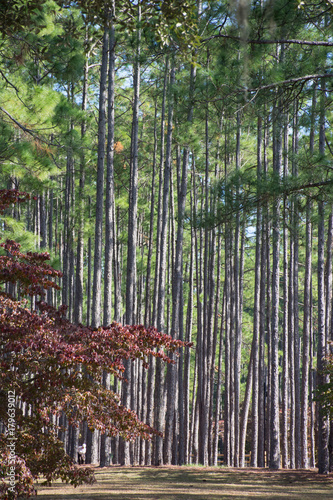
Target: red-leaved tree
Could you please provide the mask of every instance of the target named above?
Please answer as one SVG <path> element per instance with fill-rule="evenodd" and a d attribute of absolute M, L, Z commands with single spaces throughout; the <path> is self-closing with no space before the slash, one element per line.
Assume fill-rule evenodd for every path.
<path fill-rule="evenodd" d="M 141 359 L 146 367 L 146 359 L 151 355 L 162 358 L 166 362 L 172 362 L 163 350 L 174 351 L 185 344 L 151 328 L 146 329 L 142 325 L 124 326 L 114 323 L 106 328 L 93 329 L 89 327 L 70 323 L 65 317 L 66 307 L 56 309 L 43 302 L 45 291 L 50 288 L 59 289 L 54 280 L 62 274 L 47 264 L 50 258 L 48 253 L 21 253 L 19 244 L 14 241 L 1 242 L 0 269 L 0 286 L 6 283 L 15 284 L 21 300 L 16 300 L 0 287 L 0 361 L 1 365 L 0 424 L 1 475 L 0 492 L 2 498 L 15 498 L 35 495 L 33 483 L 41 475 L 49 483 L 57 478 L 75 485 L 95 480 L 90 468 L 79 468 L 65 452 L 63 444 L 58 438 L 60 413 L 65 413 L 69 424 L 76 425 L 86 420 L 89 427 L 112 436 L 120 434 L 124 439 L 133 439 L 139 436 L 149 439 L 154 430 L 139 420 L 134 412 L 121 405 L 119 395 L 105 388 L 101 383 L 103 371 L 122 379 L 125 359 Z M 29 198 L 29 194 L 11 190 L 0 190 L 0 211 L 2 212 L 13 203 L 21 202 Z M 31 312 L 27 307 L 27 296 L 36 296 L 38 311 Z"/>

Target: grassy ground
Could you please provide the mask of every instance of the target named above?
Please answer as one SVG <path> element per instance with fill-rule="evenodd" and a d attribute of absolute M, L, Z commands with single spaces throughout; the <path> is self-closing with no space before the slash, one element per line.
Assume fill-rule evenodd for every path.
<path fill-rule="evenodd" d="M 238 469 L 191 467 L 161 467 L 157 468 L 149 467 L 111 467 L 101 469 L 95 468 L 97 483 L 91 486 L 82 486 L 75 488 L 60 483 L 56 483 L 50 487 L 38 486 L 38 497 L 44 500 L 153 500 L 214 500 L 251 498 L 262 499 L 314 500 L 333 499 L 333 474 L 323 477 L 312 471 L 269 471 L 265 469 Z"/>

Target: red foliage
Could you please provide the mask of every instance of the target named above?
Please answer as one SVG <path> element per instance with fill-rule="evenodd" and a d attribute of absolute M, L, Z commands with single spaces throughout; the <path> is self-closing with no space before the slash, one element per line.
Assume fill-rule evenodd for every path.
<path fill-rule="evenodd" d="M 60 289 L 58 285 L 50 279 L 62 276 L 62 273 L 53 269 L 53 268 L 45 262 L 51 259 L 49 253 L 35 253 L 29 252 L 26 254 L 20 253 L 20 244 L 8 239 L 5 243 L 1 243 L 0 246 L 5 250 L 6 255 L 0 257 L 0 283 L 19 283 L 21 295 L 39 295 L 43 296 L 45 290 L 51 288 Z"/>
<path fill-rule="evenodd" d="M 41 299 L 38 303 L 38 311 L 30 312 L 24 301 L 19 302 L 0 290 L 0 360 L 1 368 L 0 421 L 7 427 L 7 435 L 0 435 L 0 448 L 3 452 L 2 467 L 8 471 L 8 436 L 15 435 L 16 471 L 17 486 L 12 497 L 7 483 L 3 480 L 0 490 L 10 498 L 16 498 L 24 493 L 28 496 L 33 493 L 32 479 L 42 475 L 50 482 L 58 477 L 75 485 L 94 480 L 90 469 L 77 468 L 63 450 L 63 444 L 58 438 L 59 426 L 55 417 L 65 413 L 70 424 L 76 425 L 86 420 L 89 427 L 111 435 L 119 434 L 126 439 L 133 439 L 139 436 L 149 439 L 154 430 L 139 420 L 134 412 L 121 405 L 119 395 L 104 388 L 101 382 L 103 370 L 119 378 L 123 378 L 123 359 L 141 359 L 146 368 L 149 355 L 162 358 L 165 362 L 172 362 L 163 349 L 174 351 L 186 344 L 159 332 L 154 328 L 145 329 L 142 325 L 124 326 L 114 323 L 106 328 L 93 329 L 89 327 L 70 323 L 65 317 L 66 308 L 62 307 L 57 310 L 41 301 L 45 290 L 51 287 L 58 288 L 53 279 L 62 275 L 47 264 L 49 254 L 22 253 L 18 244 L 13 241 L 7 241 L 1 245 L 7 254 L 0 257 L 0 284 L 7 282 L 16 283 L 20 290 L 20 295 L 38 295 Z M 16 199 L 21 200 L 25 194 L 0 191 L 0 206 L 2 210 Z M 15 395 L 15 430 L 8 423 L 8 391 Z"/>
<path fill-rule="evenodd" d="M 29 199 L 30 199 L 30 195 L 28 193 L 17 191 L 19 190 L 7 190 L 3 189 L 1 190 L 0 191 L 0 213 L 2 213 L 9 207 L 13 204 L 20 202 L 23 202 Z"/>

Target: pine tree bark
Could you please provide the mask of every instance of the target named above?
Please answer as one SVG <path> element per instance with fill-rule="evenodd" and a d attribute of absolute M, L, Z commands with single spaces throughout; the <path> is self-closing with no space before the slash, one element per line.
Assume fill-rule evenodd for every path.
<path fill-rule="evenodd" d="M 325 293 L 325 259 L 324 255 L 325 249 L 325 217 L 324 202 L 319 200 L 318 205 L 318 299 L 318 336 L 317 359 L 317 386 L 327 382 L 327 376 L 323 372 L 325 365 L 325 359 L 327 352 L 326 323 L 325 310 L 326 306 Z M 329 430 L 329 421 L 327 413 L 324 412 L 321 404 L 319 402 L 318 407 L 318 442 L 317 446 L 318 456 L 318 470 L 319 474 L 327 474 L 329 471 L 329 452 L 328 448 Z M 321 83 L 320 118 L 319 143 L 319 153 L 324 156 L 325 150 L 325 98 L 326 88 L 324 78 Z"/>
<path fill-rule="evenodd" d="M 151 196 L 150 225 L 150 230 L 148 246 L 147 266 L 146 283 L 146 295 L 145 310 L 144 323 L 146 327 L 153 323 L 151 309 L 151 293 L 150 291 L 151 287 L 150 283 L 151 277 L 151 265 L 153 250 L 154 220 L 155 204 L 155 185 L 156 171 L 157 149 L 157 100 L 155 104 L 154 131 L 154 146 L 152 172 Z M 154 412 L 154 390 L 155 358 L 151 355 L 149 362 L 147 386 L 147 408 L 146 419 L 148 425 L 153 426 Z M 145 458 L 144 460 L 146 465 L 151 465 L 152 455 L 152 449 L 151 442 L 145 442 Z"/>
<path fill-rule="evenodd" d="M 191 462 L 191 452 L 190 443 L 191 439 L 190 424 L 190 381 L 191 359 L 191 350 L 187 348 L 185 352 L 184 371 L 184 428 L 185 450 L 184 462 L 187 464 Z M 193 305 L 194 299 L 193 297 L 194 289 L 194 230 L 195 229 L 191 228 L 191 246 L 189 268 L 189 292 L 187 306 L 186 331 L 186 335 L 185 339 L 187 342 L 191 342 L 192 336 L 193 310 Z M 191 213 L 193 209 L 193 201 L 192 190 L 190 194 Z M 193 416 L 193 406 L 192 408 L 192 418 Z"/>
<path fill-rule="evenodd" d="M 84 198 L 85 176 L 85 154 L 82 152 L 80 160 L 79 198 L 80 209 L 79 218 L 79 224 L 77 239 L 77 249 L 76 272 L 75 289 L 74 322 L 77 323 L 82 323 L 83 319 L 83 299 L 84 277 L 83 269 L 84 263 L 84 241 L 83 237 L 84 227 L 84 205 L 85 207 Z M 84 69 L 82 96 L 82 104 L 81 108 L 84 113 L 87 108 L 88 75 L 88 55 L 86 54 Z M 81 126 L 81 139 L 84 139 L 86 132 L 86 121 L 83 119 Z M 85 42 L 87 43 L 88 34 L 86 29 L 86 37 Z"/>
<path fill-rule="evenodd" d="M 325 224 L 325 219 L 324 204 L 321 200 L 318 204 L 319 225 L 318 223 L 318 336 L 317 359 L 317 385 L 321 385 L 327 382 L 327 377 L 322 373 L 325 366 L 326 349 L 327 349 L 325 317 L 325 269 L 324 258 Z M 319 474 L 327 474 L 329 471 L 329 454 L 328 449 L 329 427 L 329 420 L 327 414 L 323 410 L 319 402 L 318 407 L 318 470 Z"/>
<path fill-rule="evenodd" d="M 306 214 L 306 249 L 305 266 L 304 289 L 304 306 L 303 329 L 303 342 L 302 365 L 301 407 L 301 446 L 302 460 L 301 462 L 302 468 L 308 468 L 309 464 L 308 449 L 308 420 L 309 398 L 309 380 L 310 358 L 311 312 L 311 279 L 312 257 L 312 235 L 311 212 L 311 202 L 309 198 L 307 201 Z"/>
<path fill-rule="evenodd" d="M 263 468 L 266 464 L 265 455 L 265 443 L 266 416 L 265 411 L 266 407 L 267 381 L 267 372 L 265 364 L 265 352 L 266 330 L 267 323 L 267 336 L 270 325 L 269 319 L 267 322 L 266 306 L 266 283 L 268 288 L 267 270 L 269 262 L 268 243 L 269 238 L 268 219 L 268 203 L 264 201 L 262 210 L 264 214 L 262 218 L 263 222 L 262 231 L 261 251 L 260 288 L 260 322 L 259 355 L 259 381 L 258 388 L 259 392 L 258 405 L 258 466 Z M 266 179 L 268 166 L 267 163 L 267 120 L 265 120 L 264 126 L 263 147 L 263 168 L 264 166 L 263 178 Z M 267 306 L 270 304 L 267 299 Z M 269 307 L 267 307 L 268 312 Z"/>
<path fill-rule="evenodd" d="M 158 142 L 157 139 L 157 116 L 158 110 L 157 101 L 156 99 L 155 105 L 154 128 L 154 146 L 153 153 L 152 176 L 151 187 L 150 210 L 150 216 L 148 249 L 147 262 L 146 285 L 145 310 L 144 323 L 147 328 L 152 323 L 151 304 L 151 267 L 153 251 L 154 220 L 155 206 L 155 191 L 156 173 L 157 151 Z"/>
<path fill-rule="evenodd" d="M 164 331 L 165 327 L 165 317 L 166 274 L 167 242 L 167 226 L 169 211 L 170 185 L 172 162 L 172 138 L 173 116 L 173 87 L 175 76 L 175 71 L 174 62 L 172 62 L 170 77 L 168 115 L 167 139 L 165 160 L 162 209 L 160 249 L 159 274 L 158 300 L 157 319 L 157 327 L 159 331 Z M 163 367 L 160 360 L 157 360 L 156 367 L 155 394 L 155 427 L 159 432 L 163 432 L 164 422 L 164 392 Z M 163 440 L 160 436 L 156 436 L 155 443 L 155 465 L 161 465 L 163 462 Z"/>
<path fill-rule="evenodd" d="M 53 247 L 54 240 L 53 237 L 53 228 L 54 220 L 53 222 L 54 212 L 54 194 L 52 188 L 49 193 L 49 208 L 48 229 L 48 241 L 49 247 L 51 252 L 56 250 Z M 53 306 L 54 304 L 54 300 L 55 290 L 51 289 L 50 288 L 47 292 L 47 302 L 48 304 Z"/>
<path fill-rule="evenodd" d="M 134 73 L 133 77 L 134 91 L 133 116 L 132 126 L 131 149 L 131 163 L 130 178 L 129 201 L 128 235 L 127 248 L 127 265 L 126 288 L 126 324 L 135 324 L 137 311 L 137 292 L 136 288 L 137 270 L 136 256 L 137 238 L 138 170 L 138 150 L 139 128 L 139 111 L 140 89 L 140 75 L 141 67 L 140 63 L 141 47 L 141 30 L 138 26 L 137 33 L 137 38 L 136 59 L 134 65 Z M 122 402 L 126 407 L 130 407 L 131 401 L 131 395 L 130 391 L 132 379 L 131 378 L 132 371 L 131 367 L 131 363 L 128 359 L 125 363 L 125 370 L 124 375 L 128 382 L 123 384 Z M 122 465 L 130 465 L 131 459 L 129 442 L 123 441 Z M 141 7 L 139 4 L 137 17 L 138 25 L 141 21 Z"/>
<path fill-rule="evenodd" d="M 105 254 L 104 277 L 104 296 L 103 319 L 103 325 L 106 326 L 110 325 L 112 321 L 112 275 L 113 253 L 114 244 L 113 240 L 115 232 L 114 227 L 114 161 L 114 108 L 115 86 L 115 28 L 114 24 L 115 8 L 115 2 L 113 1 L 110 7 L 109 18 L 110 25 L 109 32 L 109 58 L 108 81 L 108 115 L 107 119 L 108 125 L 106 158 L 106 182 L 105 189 L 106 193 L 105 204 Z M 110 443 L 110 437 L 102 433 L 100 445 L 100 468 L 109 465 Z M 108 390 L 110 387 L 110 375 L 103 371 L 103 384 Z"/>
<path fill-rule="evenodd" d="M 333 218 L 332 205 L 330 214 L 328 218 L 327 241 L 326 263 L 325 270 L 325 283 L 326 301 L 325 320 L 326 342 L 331 341 L 332 319 L 332 249 L 333 227 Z M 333 427 L 332 425 L 332 421 L 330 418 L 329 427 L 329 438 L 328 442 L 329 458 L 329 471 L 331 471 L 333 459 L 333 452 L 332 445 L 333 437 L 331 433 Z M 326 353 L 328 354 L 329 348 L 327 343 Z"/>
<path fill-rule="evenodd" d="M 47 223 L 46 206 L 45 191 L 43 191 L 40 196 L 39 198 L 40 206 L 39 215 L 40 213 L 40 248 L 46 248 L 47 244 Z"/>
<path fill-rule="evenodd" d="M 299 297 L 298 274 L 299 251 L 298 232 L 298 204 L 299 206 L 297 195 L 295 195 L 293 201 L 293 232 L 294 246 L 293 277 L 294 281 L 293 285 L 294 317 L 294 355 L 295 377 L 295 464 L 296 468 L 300 468 L 301 464 L 301 443 L 300 434 L 301 422 L 300 417 L 301 413 L 300 402 L 300 382 L 301 378 L 300 371 L 300 346 L 299 323 Z M 297 178 L 298 172 L 296 157 L 298 150 L 298 104 L 296 100 L 294 104 L 293 129 L 293 156 L 292 169 L 293 177 Z"/>
<path fill-rule="evenodd" d="M 62 247 L 62 270 L 63 274 L 62 281 L 62 304 L 69 306 L 69 279 L 70 257 L 70 222 L 71 202 L 71 198 L 70 194 L 72 165 L 72 160 L 70 152 L 69 152 L 66 165 L 65 195 L 64 210 L 63 218 L 64 230 L 64 237 Z"/>
<path fill-rule="evenodd" d="M 245 467 L 245 452 L 247 432 L 248 418 L 249 411 L 250 407 L 251 398 L 251 394 L 253 391 L 254 382 L 253 378 L 254 366 L 254 345 L 256 341 L 254 337 L 253 337 L 249 364 L 248 368 L 244 399 L 242 406 L 241 416 L 240 421 L 240 454 L 239 467 Z M 252 463 L 252 450 L 251 453 L 251 459 L 250 466 Z M 253 417 L 252 419 L 252 426 L 253 424 Z"/>
<path fill-rule="evenodd" d="M 259 428 L 259 420 L 258 416 L 259 406 L 259 340 L 260 318 L 260 272 L 261 240 L 262 212 L 260 204 L 257 208 L 256 233 L 255 275 L 254 306 L 253 331 L 253 376 L 252 399 L 252 429 L 251 452 L 251 467 L 257 467 L 258 463 L 258 450 Z M 261 116 L 258 116 L 257 133 L 257 175 L 258 183 L 260 182 L 262 174 L 262 120 Z"/>
<path fill-rule="evenodd" d="M 126 291 L 126 324 L 135 324 L 136 308 L 136 268 L 137 224 L 138 179 L 138 150 L 139 128 L 139 110 L 140 88 L 140 56 L 141 52 L 140 41 L 141 37 L 140 30 L 138 30 L 137 50 L 136 59 L 134 67 L 134 92 L 133 115 L 132 129 L 131 148 L 131 166 L 130 179 L 129 202 L 128 236 L 127 251 L 127 268 Z M 141 8 L 139 5 L 138 10 L 138 23 L 141 19 Z"/>
<path fill-rule="evenodd" d="M 91 302 L 92 278 L 91 280 L 92 274 L 92 244 L 91 237 L 88 238 L 87 259 L 87 282 L 86 289 L 87 299 L 86 297 L 87 308 L 86 321 L 87 325 L 90 325 L 91 321 Z M 89 214 L 89 219 L 91 219 L 91 197 L 88 198 Z"/>
<path fill-rule="evenodd" d="M 221 413 L 221 408 L 220 410 L 221 403 L 222 381 L 222 370 L 223 348 L 223 334 L 225 314 L 225 284 L 223 288 L 222 307 L 221 315 L 220 336 L 219 340 L 218 361 L 218 372 L 216 390 L 215 425 L 214 433 L 213 452 L 212 462 L 213 466 L 218 466 L 219 443 L 220 431 L 219 425 Z M 221 243 L 220 233 L 218 240 L 219 255 L 220 255 Z M 218 268 L 221 266 L 219 261 Z"/>
<path fill-rule="evenodd" d="M 231 391 L 231 384 L 232 380 L 231 371 L 231 362 L 232 358 L 231 353 L 231 318 L 232 312 L 231 305 L 232 273 L 231 257 L 232 253 L 232 245 L 231 241 L 232 237 L 230 223 L 226 221 L 225 226 L 225 295 L 226 299 L 225 322 L 225 379 L 224 402 L 224 463 L 227 467 L 232 465 L 232 455 L 233 451 L 232 440 L 232 435 L 233 431 L 232 426 Z M 227 153 L 228 149 L 227 134 L 227 127 L 226 125 L 225 134 L 225 179 L 227 182 L 228 167 L 229 159 Z"/>
<path fill-rule="evenodd" d="M 280 258 L 279 254 L 280 250 L 280 209 L 281 201 L 278 196 L 274 202 L 272 220 L 273 225 L 272 232 L 273 253 L 272 284 L 272 319 L 271 342 L 271 390 L 270 413 L 270 450 L 269 469 L 279 469 L 280 465 L 280 436 L 279 413 L 279 286 Z M 280 110 L 276 109 L 276 114 L 273 119 L 273 168 L 277 178 L 280 179 L 281 175 L 282 155 L 282 129 L 280 121 L 277 116 Z"/>
<path fill-rule="evenodd" d="M 165 63 L 165 67 L 163 87 L 163 92 L 161 110 L 160 148 L 159 173 L 158 211 L 157 212 L 156 257 L 155 269 L 154 288 L 153 314 L 152 321 L 152 325 L 157 325 L 158 307 L 158 291 L 160 279 L 159 277 L 160 267 L 160 254 L 161 232 L 162 211 L 163 193 L 164 165 L 164 158 L 165 154 L 164 150 L 165 146 L 165 116 L 169 70 L 169 59 L 167 56 Z"/>
<path fill-rule="evenodd" d="M 182 295 L 183 265 L 183 243 L 184 223 L 187 189 L 187 178 L 189 159 L 189 146 L 184 147 L 182 162 L 182 169 L 180 173 L 180 158 L 177 162 L 178 166 L 177 176 L 178 196 L 178 209 L 176 246 L 172 285 L 172 318 L 171 335 L 174 339 L 177 334 L 180 340 L 183 340 L 183 299 Z M 170 463 L 171 457 L 171 438 L 173 430 L 175 393 L 176 381 L 176 365 L 168 365 L 167 378 L 167 388 L 168 392 L 167 405 L 165 443 L 165 463 Z M 182 365 L 183 360 L 181 351 L 178 365 L 179 369 L 178 385 L 179 395 L 179 410 L 180 430 L 182 438 L 180 444 L 180 463 L 183 463 L 185 458 L 184 441 L 184 423 Z M 187 121 L 191 123 L 193 116 L 193 98 L 195 75 L 195 69 L 192 65 L 190 80 L 190 99 L 191 103 L 188 113 Z M 173 84 L 173 78 L 172 74 L 170 84 Z M 170 109 L 169 116 L 168 120 L 170 120 Z"/>
<path fill-rule="evenodd" d="M 164 165 L 165 127 L 165 114 L 169 73 L 169 58 L 167 57 L 165 61 L 165 68 L 163 86 L 163 91 L 161 111 L 160 147 L 159 174 L 158 206 L 157 213 L 156 244 L 156 255 L 154 285 L 152 324 L 157 327 L 158 324 L 158 303 L 159 297 L 160 275 L 161 241 L 161 229 L 162 215 L 163 193 Z M 163 381 L 162 367 L 161 363 L 158 359 L 154 362 L 156 371 L 151 371 L 150 373 L 151 377 L 155 375 L 154 392 L 151 396 L 151 399 L 153 396 L 154 403 L 151 403 L 151 408 L 154 408 L 154 413 L 153 418 L 155 423 L 158 417 L 157 413 L 162 404 L 162 389 L 161 385 Z M 152 457 L 150 452 L 151 448 L 149 445 L 147 459 L 152 460 L 155 464 L 156 456 L 156 450 L 158 438 L 154 437 Z M 158 444 L 160 455 L 161 453 L 161 443 Z M 155 404 L 155 399 L 158 403 Z"/>
<path fill-rule="evenodd" d="M 308 378 L 309 384 L 308 393 L 310 396 L 310 402 L 304 407 L 304 411 L 308 412 L 308 404 L 310 405 L 309 428 L 310 453 L 309 458 L 309 466 L 314 469 L 315 465 L 315 454 L 316 450 L 315 435 L 315 403 L 312 396 L 314 388 L 314 371 L 313 367 L 314 353 L 313 313 L 312 288 L 312 275 L 310 270 L 309 298 L 308 328 L 309 332 L 309 371 Z M 309 145 L 310 153 L 313 154 L 315 149 L 315 129 L 317 113 L 316 111 L 317 95 L 317 82 L 314 81 L 312 97 L 311 122 L 310 130 Z M 310 266 L 311 268 L 312 250 L 312 232 L 311 215 L 312 211 L 311 200 L 308 200 L 309 207 L 307 207 L 307 222 L 311 227 L 306 229 L 311 233 L 310 243 L 308 243 L 309 251 Z M 306 339 L 304 337 L 303 344 L 303 350 L 305 350 Z M 306 374 L 304 371 L 304 379 L 306 378 Z M 304 416 L 302 420 L 304 423 Z"/>
<path fill-rule="evenodd" d="M 102 228 L 103 224 L 104 183 L 105 138 L 106 134 L 106 99 L 109 40 L 109 30 L 107 24 L 104 28 L 102 56 L 100 79 L 99 109 L 98 134 L 98 149 L 97 170 L 96 193 L 95 245 L 94 260 L 93 287 L 93 291 L 91 317 L 91 326 L 95 328 L 101 325 L 101 305 L 102 283 L 102 248 L 103 232 Z"/>
<path fill-rule="evenodd" d="M 105 204 L 105 255 L 104 278 L 104 297 L 103 320 L 103 325 L 106 326 L 110 324 L 112 320 L 112 266 L 113 262 L 114 236 L 115 232 L 114 225 L 114 215 L 115 211 L 114 204 L 114 139 L 115 113 L 114 109 L 115 91 L 115 28 L 114 24 L 115 8 L 115 2 L 113 0 L 110 13 L 109 46 L 108 92 L 108 116 L 107 120 L 108 124 L 106 161 L 106 182 L 105 189 L 106 193 Z"/>
<path fill-rule="evenodd" d="M 288 468 L 289 464 L 288 453 L 288 424 L 289 380 L 289 326 L 288 322 L 289 318 L 289 298 L 288 251 L 288 200 L 286 196 L 284 196 L 283 201 L 283 353 L 282 390 L 282 411 L 281 434 L 281 452 L 282 468 Z M 287 178 L 288 172 L 288 119 L 287 119 L 284 126 L 284 178 Z"/>
<path fill-rule="evenodd" d="M 95 243 L 93 282 L 91 316 L 91 326 L 95 328 L 99 327 L 101 322 L 101 305 L 102 283 L 102 252 L 103 230 L 102 232 L 103 220 L 104 186 L 104 170 L 105 148 L 106 122 L 106 98 L 107 76 L 109 41 L 109 30 L 106 24 L 104 28 L 100 80 L 99 110 L 98 133 L 98 147 L 97 170 L 96 193 Z M 96 463 L 99 457 L 98 436 L 98 431 L 92 431 L 88 428 L 87 433 L 87 448 L 86 459 L 87 463 Z"/>
<path fill-rule="evenodd" d="M 240 413 L 240 382 L 241 360 L 241 344 L 242 340 L 241 317 L 241 309 L 240 302 L 241 298 L 240 283 L 240 211 L 237 209 L 236 218 L 234 254 L 234 282 L 235 286 L 234 291 L 234 311 L 235 325 L 234 366 L 234 421 L 235 437 L 234 439 L 235 445 L 233 466 L 238 467 L 239 465 L 240 430 L 240 421 L 239 417 Z M 236 152 L 236 172 L 240 172 L 240 161 L 241 147 L 240 143 L 241 131 L 240 114 L 238 111 L 237 116 Z M 237 184 L 236 189 L 236 203 L 238 202 L 239 192 L 239 187 Z"/>

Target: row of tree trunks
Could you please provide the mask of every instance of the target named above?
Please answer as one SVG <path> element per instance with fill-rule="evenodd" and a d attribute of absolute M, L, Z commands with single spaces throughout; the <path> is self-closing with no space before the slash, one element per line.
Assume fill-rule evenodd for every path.
<path fill-rule="evenodd" d="M 304 218 L 299 194 L 287 194 L 257 205 L 255 212 L 253 314 L 251 353 L 244 368 L 242 361 L 243 334 L 242 329 L 244 260 L 249 239 L 242 213 L 238 211 L 224 223 L 223 243 L 219 227 L 191 227 L 191 255 L 184 255 L 184 223 L 187 203 L 191 208 L 191 219 L 196 221 L 200 212 L 215 213 L 216 194 L 209 189 L 213 167 L 208 116 L 206 112 L 204 169 L 198 168 L 189 146 L 182 149 L 173 141 L 173 128 L 175 67 L 173 60 L 166 63 L 162 95 L 163 113 L 159 116 L 156 100 L 154 120 L 154 148 L 146 277 L 137 274 L 138 247 L 144 263 L 144 219 L 137 213 L 140 85 L 139 51 L 134 66 L 134 88 L 131 160 L 131 182 L 129 193 L 128 250 L 124 252 L 117 230 L 113 172 L 114 152 L 114 107 L 115 35 L 112 26 L 104 30 L 104 61 L 101 68 L 101 95 L 108 93 L 101 107 L 100 166 L 97 179 L 96 220 L 105 224 L 105 235 L 102 225 L 96 224 L 94 267 L 90 238 L 86 249 L 83 243 L 83 218 L 78 218 L 77 235 L 74 231 L 74 209 L 76 196 L 83 212 L 85 193 L 85 156 L 79 167 L 79 185 L 75 187 L 75 165 L 68 154 L 62 207 L 52 190 L 41 195 L 35 204 L 30 204 L 30 224 L 40 239 L 40 246 L 63 247 L 60 256 L 63 269 L 63 302 L 68 305 L 68 315 L 76 322 L 82 322 L 84 314 L 84 261 L 88 261 L 86 319 L 95 326 L 107 325 L 114 319 L 120 321 L 122 304 L 126 303 L 125 323 L 133 323 L 139 320 L 179 338 L 191 339 L 194 316 L 196 351 L 182 353 L 176 364 L 168 366 L 165 382 L 163 365 L 153 360 L 147 373 L 139 364 L 126 366 L 126 378 L 131 383 L 123 385 L 123 402 L 137 410 L 143 419 L 164 433 L 164 439 L 155 436 L 154 443 L 124 444 L 119 460 L 127 464 L 134 462 L 151 464 L 199 462 L 206 465 L 218 463 L 219 441 L 218 429 L 222 419 L 224 424 L 224 464 L 235 466 L 245 465 L 245 446 L 251 434 L 251 465 L 290 468 L 314 466 L 315 419 L 318 418 L 319 470 L 324 473 L 329 467 L 329 423 L 327 417 L 316 410 L 311 395 L 316 383 L 325 381 L 320 374 L 314 379 L 313 359 L 317 354 L 317 366 L 323 368 L 332 321 L 332 208 L 320 199 L 317 204 L 307 198 Z M 277 97 L 275 108 L 269 111 L 263 109 L 257 118 L 257 185 L 272 169 L 278 178 L 298 177 L 298 102 L 293 103 L 293 120 L 289 118 L 290 108 Z M 223 122 L 225 181 L 230 177 L 233 168 L 240 173 L 242 144 L 241 113 L 235 120 L 234 142 L 230 141 L 230 121 Z M 102 436 L 99 461 L 97 453 L 97 434 L 87 431 L 88 460 L 107 464 L 111 443 Z M 316 346 L 313 311 L 313 283 L 311 277 L 314 243 L 318 253 L 318 351 Z M 323 82 L 321 89 L 319 152 L 325 154 L 325 87 Z M 122 297 L 120 276 L 124 257 L 127 265 L 126 292 Z M 316 117 L 314 112 L 309 148 L 313 154 L 315 148 L 314 134 Z M 184 282 L 189 281 L 187 307 L 184 309 Z M 236 185 L 231 195 L 238 202 L 242 190 Z M 190 83 L 194 94 L 195 68 L 191 69 Z M 245 397 L 241 397 L 240 382 L 246 378 Z M 316 229 L 312 220 L 316 205 L 319 216 Z M 187 121 L 192 122 L 193 107 L 190 103 Z M 80 438 L 72 428 L 70 435 L 75 442 Z M 190 168 L 192 172 L 191 190 L 187 189 Z M 304 250 L 304 274 L 299 265 Z M 173 302 L 167 300 L 170 282 Z M 50 295 L 48 301 L 56 303 L 60 299 Z M 220 167 L 216 167 L 213 177 L 218 178 Z M 57 227 L 64 224 L 64 233 L 60 234 Z M 103 291 L 104 306 L 103 321 L 101 307 Z M 118 443 L 113 439 L 111 448 L 117 449 Z M 157 204 L 156 181 L 160 186 Z M 152 277 L 155 271 L 155 286 L 153 294 Z M 160 138 L 157 133 L 159 119 L 161 124 Z M 152 256 L 156 240 L 156 261 Z M 316 88 L 312 108 L 316 107 Z M 103 178 L 106 162 L 106 184 Z M 73 245 L 77 237 L 76 255 Z M 73 280 L 76 266 L 76 287 Z M 87 105 L 84 97 L 81 109 Z M 81 132 L 84 139 L 85 123 Z"/>

